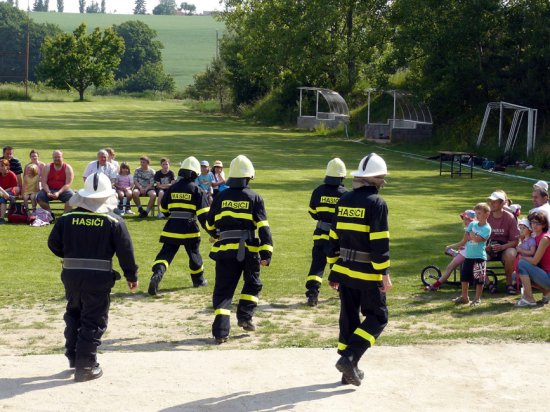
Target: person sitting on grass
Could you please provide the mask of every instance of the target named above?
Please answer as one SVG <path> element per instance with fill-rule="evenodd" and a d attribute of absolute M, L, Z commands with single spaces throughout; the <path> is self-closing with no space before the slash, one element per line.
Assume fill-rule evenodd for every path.
<path fill-rule="evenodd" d="M 528 218 L 534 234 L 534 238 L 537 245 L 536 251 L 534 257 L 524 256 L 521 257 L 518 264 L 518 271 L 523 287 L 523 295 L 515 304 L 516 307 L 531 307 L 536 305 L 532 289 L 532 283 L 536 284 L 542 289 L 543 297 L 539 303 L 546 304 L 550 301 L 550 247 L 550 235 L 548 232 L 548 221 L 544 212 L 537 212 L 529 214 Z"/>
<path fill-rule="evenodd" d="M 437 291 L 448 279 L 453 271 L 463 263 L 465 259 L 465 250 L 464 246 L 469 238 L 468 233 L 465 233 L 463 239 L 459 242 L 446 246 L 445 247 L 445 253 L 453 257 L 453 258 L 446 268 L 444 274 L 435 282 L 431 285 L 426 286 L 425 290 L 430 291 Z M 466 230 L 471 222 L 475 220 L 476 214 L 474 210 L 465 210 L 460 216 L 464 226 L 464 230 Z"/>
<path fill-rule="evenodd" d="M 491 210 L 489 206 L 485 203 L 479 203 L 474 207 L 477 221 L 471 222 L 466 230 L 468 238 L 465 249 L 466 253 L 464 262 L 462 265 L 460 278 L 462 292 L 460 296 L 452 300 L 457 304 L 469 304 L 473 306 L 481 305 L 481 298 L 486 277 L 486 267 L 487 253 L 485 249 L 486 242 L 489 238 L 491 234 L 491 227 L 487 221 Z M 468 294 L 469 282 L 475 283 L 475 299 L 470 303 Z"/>

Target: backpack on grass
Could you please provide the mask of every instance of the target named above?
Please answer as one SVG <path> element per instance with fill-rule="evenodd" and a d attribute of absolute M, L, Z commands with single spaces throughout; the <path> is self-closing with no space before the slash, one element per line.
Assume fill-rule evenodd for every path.
<path fill-rule="evenodd" d="M 8 210 L 7 216 L 8 222 L 12 223 L 16 223 L 31 224 L 35 220 L 35 216 L 29 216 L 25 207 L 22 203 L 12 202 Z"/>

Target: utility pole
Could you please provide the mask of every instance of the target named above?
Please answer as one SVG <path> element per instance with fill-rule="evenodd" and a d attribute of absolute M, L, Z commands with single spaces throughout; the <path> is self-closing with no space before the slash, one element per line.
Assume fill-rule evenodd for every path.
<path fill-rule="evenodd" d="M 28 101 L 29 96 L 28 93 L 28 80 L 30 49 L 30 31 L 29 24 L 30 26 L 29 8 L 27 11 L 27 24 L 26 43 L 26 47 L 25 68 L 25 96 Z"/>

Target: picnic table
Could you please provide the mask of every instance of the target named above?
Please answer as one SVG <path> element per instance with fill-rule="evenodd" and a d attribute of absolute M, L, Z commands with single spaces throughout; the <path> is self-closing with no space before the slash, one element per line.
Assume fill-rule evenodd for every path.
<path fill-rule="evenodd" d="M 440 177 L 443 173 L 450 173 L 452 179 L 456 175 L 460 176 L 465 175 L 469 175 L 471 179 L 473 176 L 473 163 L 474 153 L 466 152 L 444 151 L 439 151 L 439 157 L 440 161 L 439 166 L 439 173 Z M 467 161 L 463 171 L 463 163 L 462 161 L 464 157 L 467 157 Z"/>

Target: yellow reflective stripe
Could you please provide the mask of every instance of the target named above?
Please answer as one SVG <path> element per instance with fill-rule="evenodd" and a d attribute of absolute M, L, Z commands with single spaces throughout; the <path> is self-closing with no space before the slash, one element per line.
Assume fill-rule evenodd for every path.
<path fill-rule="evenodd" d="M 357 271 L 352 270 L 346 267 L 336 264 L 332 265 L 332 270 L 352 278 L 364 280 L 369 281 L 381 281 L 384 276 L 381 274 L 375 274 L 365 273 Z"/>
<path fill-rule="evenodd" d="M 269 224 L 267 220 L 265 220 L 263 221 L 258 222 L 257 221 L 256 226 L 258 229 L 262 227 L 269 227 Z"/>
<path fill-rule="evenodd" d="M 319 212 L 335 213 L 335 208 L 333 207 L 318 207 L 317 210 Z"/>
<path fill-rule="evenodd" d="M 193 270 L 190 269 L 190 274 L 196 274 L 200 273 L 204 271 L 204 267 L 202 265 L 199 269 Z"/>
<path fill-rule="evenodd" d="M 327 263 L 332 264 L 336 263 L 338 261 L 339 257 L 340 256 L 332 257 L 328 257 L 327 255 Z"/>
<path fill-rule="evenodd" d="M 387 261 L 380 264 L 372 261 L 371 262 L 372 265 L 375 270 L 382 270 L 387 268 L 390 267 L 390 260 Z"/>
<path fill-rule="evenodd" d="M 246 300 L 251 301 L 257 303 L 259 302 L 259 298 L 253 295 L 245 294 L 241 294 L 240 296 L 240 300 Z"/>
<path fill-rule="evenodd" d="M 215 221 L 217 221 L 221 219 L 226 216 L 234 217 L 235 218 L 240 219 L 253 220 L 252 214 L 248 213 L 240 213 L 229 211 L 223 211 L 215 216 Z"/>
<path fill-rule="evenodd" d="M 164 260 L 157 260 L 155 261 L 154 261 L 152 266 L 155 266 L 157 264 L 163 264 L 167 269 L 169 266 L 169 265 L 168 261 Z"/>
<path fill-rule="evenodd" d="M 314 275 L 310 275 L 308 276 L 307 277 L 307 281 L 316 281 L 320 283 L 322 283 L 322 278 L 318 276 Z"/>
<path fill-rule="evenodd" d="M 315 209 L 309 208 L 308 207 L 308 211 L 313 214 L 317 214 L 317 211 Z"/>
<path fill-rule="evenodd" d="M 194 210 L 192 211 L 196 210 L 196 206 L 191 204 L 185 203 L 171 203 L 168 205 L 168 209 L 173 209 L 180 208 Z"/>
<path fill-rule="evenodd" d="M 331 229 L 329 232 L 329 234 L 330 238 L 337 239 L 339 239 L 338 234 L 337 236 L 336 232 Z"/>
<path fill-rule="evenodd" d="M 346 349 L 348 345 L 340 342 L 338 342 L 337 349 L 342 351 Z"/>
<path fill-rule="evenodd" d="M 260 251 L 268 251 L 273 252 L 273 246 L 266 244 L 258 247 L 257 249 L 258 253 Z M 249 248 L 248 245 L 247 248 Z M 252 248 L 249 249 L 252 250 Z"/>
<path fill-rule="evenodd" d="M 178 239 L 186 239 L 200 237 L 200 233 L 199 232 L 193 233 L 184 234 L 174 233 L 162 231 L 161 236 Z"/>
<path fill-rule="evenodd" d="M 164 213 L 170 212 L 168 211 L 170 210 L 161 206 L 159 206 L 160 211 Z"/>
<path fill-rule="evenodd" d="M 337 222 L 336 230 L 337 229 L 342 230 L 346 230 L 362 232 L 367 233 L 370 231 L 370 226 L 361 224 L 351 223 Z"/>
<path fill-rule="evenodd" d="M 215 310 L 215 315 L 230 316 L 230 310 L 221 308 Z"/>
<path fill-rule="evenodd" d="M 354 331 L 354 335 L 355 334 L 370 342 L 371 347 L 374 345 L 376 338 L 364 330 L 360 328 L 358 328 Z"/>
<path fill-rule="evenodd" d="M 388 238 L 389 240 L 389 231 L 383 231 L 379 232 L 371 232 L 370 236 L 370 240 L 374 240 Z"/>
<path fill-rule="evenodd" d="M 329 240 L 329 235 L 325 234 L 321 235 L 313 235 L 313 239 L 314 241 L 317 240 Z"/>
<path fill-rule="evenodd" d="M 211 225 L 207 222 L 206 221 L 206 226 L 207 230 L 212 231 L 216 229 L 215 225 Z"/>
<path fill-rule="evenodd" d="M 201 215 L 201 214 L 209 212 L 210 208 L 211 207 L 204 207 L 206 208 L 199 209 L 196 213 L 197 216 Z"/>

